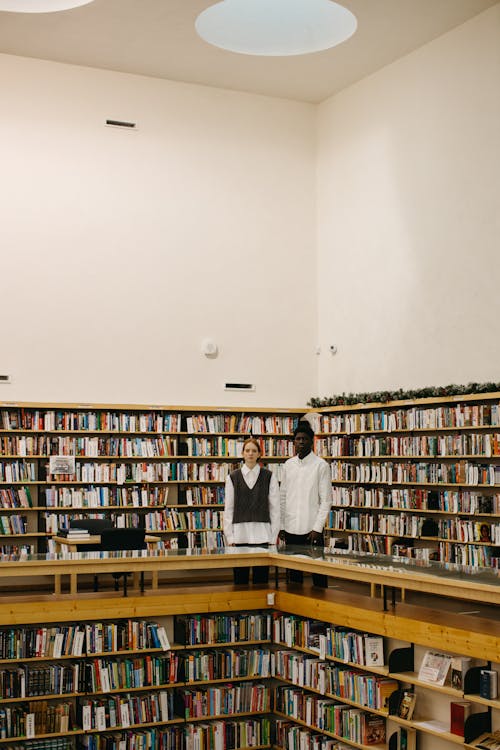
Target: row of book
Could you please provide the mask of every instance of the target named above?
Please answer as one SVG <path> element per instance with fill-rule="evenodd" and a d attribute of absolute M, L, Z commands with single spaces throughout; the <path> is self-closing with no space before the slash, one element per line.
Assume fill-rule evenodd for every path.
<path fill-rule="evenodd" d="M 351 750 L 351 746 L 321 734 L 315 733 L 309 729 L 289 721 L 281 719 L 277 719 L 275 724 L 276 746 L 282 750 Z"/>
<path fill-rule="evenodd" d="M 232 433 L 240 433 L 248 435 L 279 434 L 288 435 L 292 434 L 300 418 L 283 415 L 270 415 L 266 416 L 239 414 L 197 414 L 185 417 L 185 425 L 187 433 L 217 433 L 221 432 Z"/>
<path fill-rule="evenodd" d="M 389 696 L 400 688 L 396 680 L 339 667 L 313 656 L 295 652 L 282 650 L 276 654 L 276 676 L 287 680 L 299 686 L 309 688 L 328 696 L 341 699 L 345 698 L 366 708 L 384 711 L 388 711 Z"/>
<path fill-rule="evenodd" d="M 243 438 L 237 439 L 228 438 L 228 437 L 219 436 L 210 438 L 190 437 L 184 441 L 187 456 L 209 457 L 211 456 L 236 457 L 241 457 L 242 453 Z M 291 439 L 257 437 L 261 452 L 263 456 L 284 457 L 288 457 L 294 455 L 294 443 Z"/>
<path fill-rule="evenodd" d="M 85 437 L 63 436 L 57 437 L 46 435 L 0 437 L 0 453 L 5 456 L 26 457 L 75 456 L 97 457 L 101 456 L 120 457 L 147 457 L 174 456 L 178 455 L 178 439 L 167 435 L 146 437 Z"/>
<path fill-rule="evenodd" d="M 170 646 L 164 626 L 153 621 L 128 619 L 111 622 L 97 622 L 85 624 L 79 624 L 44 626 L 20 626 L 0 629 L 0 659 L 9 660 L 36 658 L 59 658 L 67 656 L 83 656 L 87 654 L 153 649 L 169 650 Z"/>
<path fill-rule="evenodd" d="M 4 515 L 6 514 L 0 514 L 0 534 L 25 534 L 28 530 L 28 522 L 27 517 L 15 514 Z"/>
<path fill-rule="evenodd" d="M 337 701 L 305 693 L 298 687 L 277 687 L 275 700 L 277 711 L 291 718 L 295 718 L 303 721 L 312 728 L 333 733 L 339 738 L 366 745 L 386 743 L 386 732 L 385 719 L 380 716 L 367 712 L 362 709 L 348 706 Z"/>
<path fill-rule="evenodd" d="M 195 487 L 179 488 L 178 497 L 178 504 L 191 506 L 208 505 L 224 505 L 224 487 L 217 487 L 193 486 Z"/>
<path fill-rule="evenodd" d="M 319 414 L 314 418 L 315 432 L 332 433 L 339 433 L 344 432 L 348 434 L 379 431 L 422 430 L 463 428 L 478 427 L 500 427 L 500 404 L 494 402 L 487 404 L 474 404 L 460 403 L 448 406 L 398 408 L 346 413 Z"/>
<path fill-rule="evenodd" d="M 451 563 L 464 566 L 479 567 L 491 567 L 498 568 L 500 561 L 498 555 L 492 553 L 491 549 L 483 545 L 466 544 L 443 542 L 439 542 L 436 552 L 435 560 L 445 563 Z"/>
<path fill-rule="evenodd" d="M 33 737 L 38 734 L 66 733 L 72 730 L 74 723 L 74 705 L 70 702 L 55 703 L 44 701 L 31 701 L 25 704 L 21 703 L 13 706 L 0 707 L 0 740 L 12 737 Z"/>
<path fill-rule="evenodd" d="M 202 722 L 188 725 L 184 731 L 185 746 L 183 750 L 227 750 L 231 748 L 250 748 L 266 746 L 271 743 L 271 724 L 269 718 L 264 717 L 257 719 L 249 719 L 238 721 L 222 721 Z"/>
<path fill-rule="evenodd" d="M 235 679 L 245 677 L 270 677 L 275 671 L 274 653 L 268 648 L 255 648 L 249 649 L 238 648 L 227 650 L 219 650 L 196 652 L 192 652 L 184 656 L 182 660 L 182 673 L 186 682 L 210 681 L 221 679 Z"/>
<path fill-rule="evenodd" d="M 28 487 L 21 487 L 17 488 L 0 488 L 0 507 L 5 509 L 14 508 L 29 508 L 33 507 L 33 503 L 30 488 Z"/>
<path fill-rule="evenodd" d="M 161 687 L 172 684 L 257 677 L 261 678 L 270 677 L 275 671 L 274 654 L 268 649 L 259 648 L 246 650 L 240 649 L 190 653 L 184 654 L 174 651 L 162 655 L 150 654 L 132 657 L 107 659 L 98 657 L 84 662 L 40 664 L 24 664 L 15 668 L 0 669 L 0 699 L 4 700 L 68 694 L 107 693 L 117 690 Z"/>
<path fill-rule="evenodd" d="M 32 461 L 13 461 L 9 462 L 0 462 L 0 482 L 20 482 L 24 481 L 29 482 L 33 482 L 37 480 L 37 464 Z"/>
<path fill-rule="evenodd" d="M 109 733 L 84 735 L 79 738 L 81 750 L 185 750 L 185 728 L 178 726 L 170 726 L 168 727 L 151 727 L 140 729 Z M 56 748 L 48 747 L 47 750 L 57 750 Z"/>
<path fill-rule="evenodd" d="M 500 484 L 500 465 L 490 464 L 479 464 L 462 461 L 455 463 L 400 463 L 391 461 L 382 463 L 359 463 L 353 464 L 342 461 L 334 461 L 331 465 L 331 473 L 332 481 L 345 481 L 359 483 L 384 483 L 389 484 L 402 483 L 485 485 L 495 486 Z"/>
<path fill-rule="evenodd" d="M 50 508 L 78 508 L 121 507 L 156 507 L 165 505 L 168 497 L 168 487 L 157 486 L 135 487 L 96 487 L 90 486 L 81 488 L 75 487 L 58 487 L 44 488 L 42 492 L 45 498 L 45 505 Z"/>
<path fill-rule="evenodd" d="M 0 556 L 4 559 L 15 559 L 24 558 L 35 553 L 35 544 L 25 544 L 4 544 L 0 545 Z"/>
<path fill-rule="evenodd" d="M 429 490 L 425 489 L 369 487 L 357 486 L 352 487 L 334 486 L 332 494 L 332 506 L 337 507 L 350 507 L 411 510 L 419 510 L 476 515 L 500 514 L 500 493 L 494 493 L 487 495 L 467 490 Z"/>
<path fill-rule="evenodd" d="M 115 412 L 104 410 L 79 410 L 75 411 L 67 410 L 13 408 L 0 411 L 0 427 L 5 430 L 65 431 L 81 430 L 113 432 L 180 432 L 182 424 L 182 415 L 178 413 L 172 413 L 160 411 L 153 411 L 144 413 L 131 411 Z"/>
<path fill-rule="evenodd" d="M 84 692 L 109 692 L 113 690 L 152 687 L 158 687 L 183 681 L 185 670 L 185 657 L 175 652 L 170 652 L 165 655 L 148 655 L 132 658 L 107 660 L 103 659 L 95 659 L 85 664 Z"/>
<path fill-rule="evenodd" d="M 148 463 L 142 462 L 126 464 L 127 463 L 76 463 L 74 474 L 49 474 L 47 465 L 46 482 L 60 482 L 75 481 L 87 483 L 98 482 L 115 482 L 120 485 L 129 482 L 157 482 L 180 481 L 224 481 L 229 473 L 237 468 L 240 464 L 228 463 L 188 463 L 184 462 Z"/>
<path fill-rule="evenodd" d="M 79 704 L 80 723 L 84 731 L 95 730 L 102 731 L 114 727 L 124 728 L 145 723 L 153 723 L 166 722 L 174 718 L 174 696 L 171 691 L 163 691 L 149 693 L 108 695 L 100 698 L 81 698 Z"/>
<path fill-rule="evenodd" d="M 79 661 L 71 664 L 60 663 L 45 665 L 24 664 L 14 669 L 0 669 L 0 698 L 3 700 L 70 693 L 85 692 L 86 686 L 84 671 Z"/>
<path fill-rule="evenodd" d="M 176 615 L 174 619 L 174 638 L 176 643 L 183 645 L 192 645 L 224 643 L 233 643 L 249 641 L 261 641 L 270 640 L 272 631 L 272 617 L 270 613 L 251 613 L 225 614 L 221 613 L 212 615 Z"/>
<path fill-rule="evenodd" d="M 400 457 L 404 456 L 415 457 L 432 456 L 430 457 L 470 456 L 487 457 L 500 456 L 500 433 L 464 433 L 454 435 L 386 436 L 382 437 L 374 436 L 351 437 L 347 436 L 332 436 L 328 438 L 316 438 L 315 449 L 318 454 L 335 457 Z"/>
<path fill-rule="evenodd" d="M 434 537 L 448 541 L 455 541 L 463 543 L 476 542 L 495 545 L 500 544 L 500 523 L 492 524 L 460 518 L 431 519 L 406 513 L 363 513 L 352 510 L 331 510 L 328 515 L 327 527 L 336 530 L 358 531 L 414 538 L 423 537 L 427 538 Z"/>
<path fill-rule="evenodd" d="M 289 647 L 297 647 L 317 651 L 322 659 L 329 656 L 345 662 L 349 662 L 361 666 L 375 666 L 379 667 L 384 665 L 383 637 L 338 627 L 318 620 L 305 619 L 298 616 L 276 613 L 273 616 L 273 640 L 277 643 L 282 643 Z"/>
<path fill-rule="evenodd" d="M 240 684 L 193 688 L 183 688 L 175 691 L 175 702 L 177 714 L 185 719 L 215 717 L 240 713 L 269 713 L 271 693 L 269 685 L 255 682 L 246 682 Z"/>

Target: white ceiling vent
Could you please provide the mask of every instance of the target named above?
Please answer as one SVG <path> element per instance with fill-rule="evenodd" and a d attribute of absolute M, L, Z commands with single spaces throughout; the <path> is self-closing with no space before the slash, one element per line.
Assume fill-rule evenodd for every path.
<path fill-rule="evenodd" d="M 105 124 L 106 126 L 124 129 L 125 130 L 137 130 L 137 123 L 133 122 L 117 120 L 113 119 L 106 119 Z"/>
<path fill-rule="evenodd" d="M 255 384 L 241 383 L 229 382 L 224 384 L 224 391 L 255 391 Z"/>

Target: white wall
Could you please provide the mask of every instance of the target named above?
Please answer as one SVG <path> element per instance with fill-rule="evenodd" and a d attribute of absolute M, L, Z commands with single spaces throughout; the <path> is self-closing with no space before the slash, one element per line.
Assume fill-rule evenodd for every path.
<path fill-rule="evenodd" d="M 0 56 L 0 256 L 1 374 L 12 374 L 12 385 L 0 385 L 0 400 L 32 400 L 282 406 L 302 406 L 316 389 L 315 164 L 315 109 L 312 105 L 9 56 Z M 257 384 L 256 394 L 223 394 L 222 385 L 229 379 Z M 220 348 L 220 357 L 209 361 L 199 353 L 203 337 L 214 336 Z M 106 117 L 138 121 L 138 132 L 124 132 L 104 126 Z"/>
<path fill-rule="evenodd" d="M 402 387 L 415 387 L 500 379 L 500 261 L 500 5 L 497 6 L 323 103 L 319 110 L 319 252 L 318 275 L 319 303 L 319 339 L 324 349 L 320 359 L 318 395 Z M 334 342 L 340 351 L 334 358 L 325 350 Z"/>

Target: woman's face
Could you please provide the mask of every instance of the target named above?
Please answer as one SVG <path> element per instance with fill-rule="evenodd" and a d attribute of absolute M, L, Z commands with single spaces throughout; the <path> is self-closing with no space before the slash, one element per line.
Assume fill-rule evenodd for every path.
<path fill-rule="evenodd" d="M 260 451 L 255 444 L 251 443 L 247 443 L 243 449 L 243 459 L 246 465 L 250 468 L 255 467 L 260 456 Z"/>

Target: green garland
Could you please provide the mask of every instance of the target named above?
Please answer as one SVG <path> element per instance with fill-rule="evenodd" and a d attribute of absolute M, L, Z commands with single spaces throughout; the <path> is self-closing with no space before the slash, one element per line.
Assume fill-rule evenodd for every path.
<path fill-rule="evenodd" d="M 391 401 L 410 400 L 422 398 L 443 397 L 461 395 L 488 393 L 500 391 L 500 383 L 493 383 L 470 383 L 464 386 L 453 384 L 442 387 L 426 387 L 412 390 L 382 391 L 363 393 L 351 393 L 322 398 L 316 397 L 311 398 L 307 405 L 313 408 L 332 406 L 360 404 L 373 402 L 384 403 Z"/>

